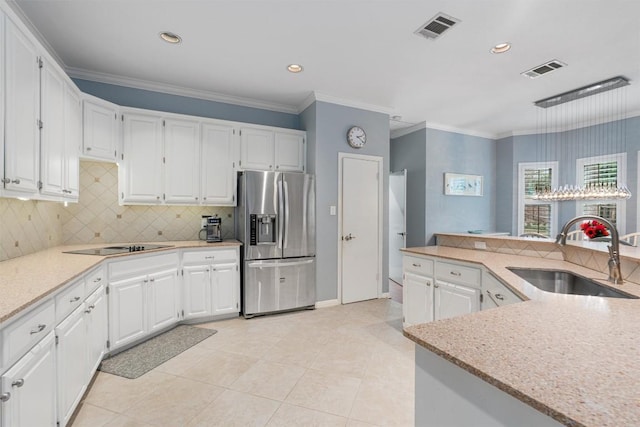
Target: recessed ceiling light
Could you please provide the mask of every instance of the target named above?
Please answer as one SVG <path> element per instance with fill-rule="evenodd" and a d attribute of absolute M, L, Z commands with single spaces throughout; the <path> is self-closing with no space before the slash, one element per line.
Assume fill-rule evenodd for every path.
<path fill-rule="evenodd" d="M 177 44 L 181 43 L 182 40 L 180 36 L 171 32 L 162 32 L 159 34 L 160 38 L 169 43 L 173 44 Z"/>
<path fill-rule="evenodd" d="M 303 66 L 298 64 L 290 64 L 287 66 L 287 70 L 292 73 L 299 73 L 303 71 Z"/>
<path fill-rule="evenodd" d="M 510 43 L 506 42 L 505 43 L 501 43 L 494 46 L 491 50 L 492 53 L 497 54 L 507 52 L 511 47 Z"/>

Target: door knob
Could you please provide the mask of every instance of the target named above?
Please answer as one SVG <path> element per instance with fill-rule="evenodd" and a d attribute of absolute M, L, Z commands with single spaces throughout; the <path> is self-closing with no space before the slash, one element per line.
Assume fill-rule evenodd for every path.
<path fill-rule="evenodd" d="M 403 237 L 407 234 L 404 232 L 403 232 L 396 233 L 400 236 Z"/>
<path fill-rule="evenodd" d="M 353 237 L 351 233 L 350 233 L 348 235 L 343 237 L 344 240 L 349 241 L 356 238 L 355 237 L 354 235 Z"/>

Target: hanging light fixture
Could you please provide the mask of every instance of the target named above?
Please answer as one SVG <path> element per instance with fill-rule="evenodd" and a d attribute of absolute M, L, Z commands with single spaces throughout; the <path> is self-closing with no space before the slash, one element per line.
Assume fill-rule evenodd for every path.
<path fill-rule="evenodd" d="M 544 109 L 544 117 L 538 121 L 539 125 L 544 124 L 544 130 L 539 129 L 538 134 L 544 137 L 544 149 L 547 156 L 554 150 L 558 160 L 570 161 L 568 153 L 570 143 L 579 144 L 593 148 L 598 144 L 606 144 L 611 148 L 614 141 L 625 141 L 622 147 L 626 153 L 626 131 L 619 126 L 608 126 L 613 131 L 621 131 L 619 135 L 608 134 L 600 129 L 596 129 L 596 125 L 611 121 L 622 121 L 624 117 L 623 96 L 619 96 L 616 105 L 610 101 L 600 99 L 599 104 L 591 103 L 581 112 L 589 116 L 587 126 L 591 128 L 590 135 L 585 136 L 583 131 L 579 133 L 576 129 L 581 125 L 584 118 L 578 108 L 571 109 L 565 105 L 564 110 L 557 106 L 564 104 L 571 103 L 575 106 L 573 101 L 610 91 L 629 85 L 629 81 L 622 76 L 610 79 L 537 101 L 533 104 Z M 567 184 L 554 188 L 539 188 L 532 197 L 537 200 L 551 201 L 600 200 L 629 199 L 632 194 L 624 183 L 617 182 L 609 184 L 593 184 L 585 186 L 578 184 Z M 569 141 L 568 125 L 572 120 L 575 126 L 573 138 L 583 138 L 587 140 Z"/>

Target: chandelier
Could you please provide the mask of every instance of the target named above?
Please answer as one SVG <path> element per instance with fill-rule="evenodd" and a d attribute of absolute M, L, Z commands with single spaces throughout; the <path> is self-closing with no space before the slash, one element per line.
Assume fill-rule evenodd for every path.
<path fill-rule="evenodd" d="M 555 151 L 555 159 L 569 161 L 573 159 L 562 144 L 575 147 L 583 145 L 583 154 L 586 146 L 594 150 L 596 146 L 601 149 L 605 144 L 610 154 L 617 149 L 626 152 L 626 129 L 621 128 L 625 125 L 608 126 L 606 132 L 596 126 L 609 122 L 624 123 L 624 99 L 620 94 L 612 95 L 606 98 L 601 95 L 593 96 L 629 85 L 629 80 L 620 76 L 537 101 L 533 104 L 544 109 L 544 117 L 539 119 L 539 135 L 544 135 L 544 150 L 547 157 L 552 156 L 550 151 Z M 548 186 L 538 188 L 532 196 L 534 200 L 549 201 L 604 200 L 629 199 L 632 195 L 625 183 L 611 182 L 584 185 L 566 184 L 553 188 Z M 579 107 L 575 101 L 587 97 L 594 97 L 589 100 L 583 100 Z M 578 133 L 577 129 L 583 126 L 592 130 Z M 580 141 L 566 141 L 562 138 L 581 138 Z M 574 132 L 574 136 L 561 136 L 568 133 L 568 128 Z M 583 115 L 588 117 L 585 124 Z M 616 144 L 625 146 L 616 148 Z"/>

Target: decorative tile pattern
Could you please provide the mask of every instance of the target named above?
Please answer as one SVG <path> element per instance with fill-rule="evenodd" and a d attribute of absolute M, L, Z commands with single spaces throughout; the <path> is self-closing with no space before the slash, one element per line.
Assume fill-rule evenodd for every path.
<path fill-rule="evenodd" d="M 0 198 L 0 261 L 26 255 L 52 247 L 60 245 L 63 239 L 61 215 L 63 209 L 61 204 L 55 202 L 37 201 L 24 201 L 6 198 Z"/>
<path fill-rule="evenodd" d="M 109 163 L 82 161 L 80 172 L 80 201 L 63 209 L 62 222 L 63 244 L 167 241 L 184 240 L 198 240 L 202 215 L 219 215 L 222 219 L 222 238 L 234 238 L 233 207 L 165 206 L 119 206 L 118 201 L 118 174 L 117 165 Z"/>

